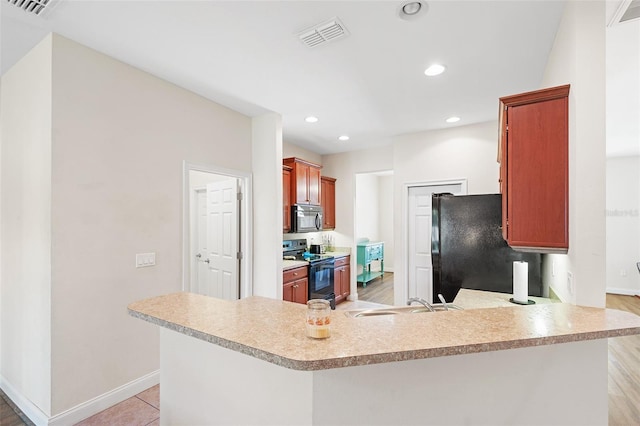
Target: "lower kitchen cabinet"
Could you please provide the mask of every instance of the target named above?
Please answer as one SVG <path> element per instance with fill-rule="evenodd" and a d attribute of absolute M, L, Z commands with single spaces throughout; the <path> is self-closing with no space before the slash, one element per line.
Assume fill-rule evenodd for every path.
<path fill-rule="evenodd" d="M 283 274 L 283 300 L 297 303 L 306 304 L 308 297 L 308 268 L 305 266 L 284 271 Z"/>
<path fill-rule="evenodd" d="M 335 260 L 334 273 L 334 289 L 336 301 L 336 304 L 346 300 L 350 294 L 350 256 L 345 256 Z"/>

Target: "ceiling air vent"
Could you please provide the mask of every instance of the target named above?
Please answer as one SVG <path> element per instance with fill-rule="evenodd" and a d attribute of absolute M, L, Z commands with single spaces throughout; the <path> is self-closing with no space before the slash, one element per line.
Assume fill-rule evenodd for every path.
<path fill-rule="evenodd" d="M 307 29 L 298 33 L 299 39 L 306 45 L 311 48 L 315 47 L 329 41 L 335 40 L 347 36 L 349 33 L 343 23 L 337 18 L 332 18 L 332 19 Z"/>
<path fill-rule="evenodd" d="M 60 0 L 5 0 L 10 4 L 14 5 L 22 9 L 26 12 L 39 16 L 43 16 L 53 8 L 53 6 Z"/>
<path fill-rule="evenodd" d="M 625 22 L 634 20 L 640 18 L 640 0 L 623 0 L 620 4 L 618 8 L 608 24 L 610 26 Z"/>
<path fill-rule="evenodd" d="M 627 9 L 623 15 L 620 20 L 620 22 L 636 19 L 640 17 L 640 1 L 636 0 L 633 0 L 629 5 Z"/>

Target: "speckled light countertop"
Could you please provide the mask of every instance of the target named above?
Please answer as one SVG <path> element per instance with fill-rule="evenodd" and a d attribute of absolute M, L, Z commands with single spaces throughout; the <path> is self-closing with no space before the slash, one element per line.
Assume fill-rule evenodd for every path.
<path fill-rule="evenodd" d="M 283 260 L 283 271 L 300 267 L 308 266 L 309 262 L 301 260 Z"/>
<path fill-rule="evenodd" d="M 358 318 L 347 317 L 343 311 L 332 311 L 331 316 L 331 337 L 324 340 L 316 340 L 306 337 L 305 330 L 306 305 L 253 296 L 237 301 L 226 301 L 196 294 L 183 292 L 161 296 L 132 303 L 128 307 L 130 315 L 187 335 L 288 368 L 307 371 L 482 352 L 640 334 L 640 317 L 630 313 L 615 310 L 583 307 L 560 303 L 556 303 L 418 314 L 393 315 Z"/>
<path fill-rule="evenodd" d="M 350 252 L 346 250 L 340 250 L 336 251 L 327 251 L 326 254 L 333 255 L 336 259 L 350 255 Z"/>
<path fill-rule="evenodd" d="M 508 300 L 514 296 L 512 294 L 493 292 L 489 291 L 466 289 L 460 289 L 453 302 L 453 304 L 457 305 L 465 309 L 493 308 L 498 307 L 512 307 L 516 306 Z M 559 300 L 532 296 L 528 296 L 528 300 L 531 300 L 538 304 L 553 303 L 559 303 Z"/>

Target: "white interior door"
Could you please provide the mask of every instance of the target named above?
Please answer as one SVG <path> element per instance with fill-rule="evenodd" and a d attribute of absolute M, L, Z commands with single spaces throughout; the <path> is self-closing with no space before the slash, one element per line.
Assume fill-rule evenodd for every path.
<path fill-rule="evenodd" d="M 192 279 L 192 291 L 203 294 L 207 286 L 208 264 L 204 262 L 207 257 L 207 196 L 206 189 L 200 189 L 195 191 L 195 208 L 196 212 L 195 219 L 195 229 L 193 234 L 194 240 L 194 265 Z"/>
<path fill-rule="evenodd" d="M 466 189 L 462 182 L 444 185 L 430 185 L 409 187 L 408 202 L 408 297 L 420 297 L 433 304 L 433 273 L 431 253 L 432 205 L 432 194 L 448 192 L 457 195 L 464 195 Z"/>
<path fill-rule="evenodd" d="M 229 300 L 239 299 L 238 259 L 237 255 L 239 238 L 237 234 L 238 208 L 238 183 L 236 178 L 207 184 L 207 240 L 206 244 L 207 252 L 207 278 L 203 294 Z"/>

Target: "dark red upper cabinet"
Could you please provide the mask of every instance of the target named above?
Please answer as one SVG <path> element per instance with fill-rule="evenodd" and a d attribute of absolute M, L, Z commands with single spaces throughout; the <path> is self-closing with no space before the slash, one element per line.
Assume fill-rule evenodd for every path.
<path fill-rule="evenodd" d="M 569 188 L 568 175 L 568 98 L 570 86 L 566 85 L 500 98 L 500 127 L 498 160 L 500 164 L 500 188 L 502 195 L 502 215 L 503 235 L 508 244 L 516 250 L 546 253 L 564 253 L 568 251 L 569 235 L 568 230 Z"/>

